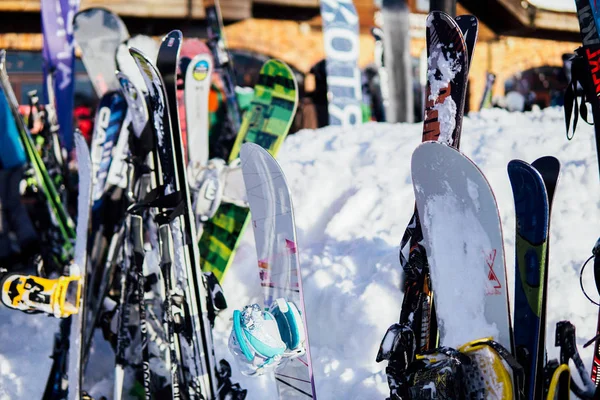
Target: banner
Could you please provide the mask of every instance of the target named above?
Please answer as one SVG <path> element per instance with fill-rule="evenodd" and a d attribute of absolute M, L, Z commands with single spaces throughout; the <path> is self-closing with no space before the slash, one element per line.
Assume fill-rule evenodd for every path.
<path fill-rule="evenodd" d="M 41 13 L 43 40 L 44 76 L 46 100 L 48 104 L 54 104 L 60 128 L 60 137 L 63 145 L 69 152 L 73 147 L 73 116 L 75 83 L 74 68 L 74 61 L 73 18 L 79 7 L 79 0 L 41 0 Z"/>
<path fill-rule="evenodd" d="M 358 66 L 359 48 L 359 20 L 352 0 L 321 0 L 320 5 L 323 22 L 323 28 L 325 45 L 329 120 L 330 125 L 357 125 L 362 123 L 362 89 L 361 72 Z"/>

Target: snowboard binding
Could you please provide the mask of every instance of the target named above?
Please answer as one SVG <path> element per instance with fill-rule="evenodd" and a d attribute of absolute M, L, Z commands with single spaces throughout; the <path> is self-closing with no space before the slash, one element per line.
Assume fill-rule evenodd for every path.
<path fill-rule="evenodd" d="M 415 355 L 414 360 L 407 364 L 402 361 L 408 359 L 408 353 L 401 353 L 405 357 L 398 357 L 397 350 L 402 348 L 402 340 L 409 340 L 412 333 L 409 329 L 392 326 L 383 341 L 379 357 L 390 356 L 390 362 L 386 371 L 390 388 L 390 400 L 415 400 L 436 398 L 441 399 L 479 399 L 518 400 L 524 399 L 524 371 L 507 349 L 490 338 L 483 338 L 469 342 L 457 348 L 443 347 Z"/>
<path fill-rule="evenodd" d="M 194 202 L 193 206 L 195 214 L 201 222 L 205 222 L 214 216 L 222 202 L 224 202 L 247 208 L 248 204 L 244 196 L 244 189 L 241 171 L 241 165 L 239 159 L 234 160 L 232 163 L 228 164 L 222 159 L 218 158 L 214 158 L 209 161 L 207 165 L 188 165 L 188 173 L 192 195 Z"/>
<path fill-rule="evenodd" d="M 260 375 L 275 369 L 286 361 L 306 354 L 304 324 L 299 310 L 295 304 L 280 298 L 275 301 L 269 310 L 262 310 L 258 304 L 247 305 L 242 311 L 235 310 L 233 316 L 233 327 L 229 342 L 229 349 L 235 357 L 242 373 L 249 376 Z"/>
<path fill-rule="evenodd" d="M 56 279 L 48 279 L 30 275 L 10 274 L 4 277 L 0 284 L 1 292 L 0 298 L 3 304 L 9 308 L 29 313 L 45 313 L 53 316 L 57 318 L 66 318 L 78 312 L 81 293 L 80 277 L 76 276 L 62 276 Z"/>

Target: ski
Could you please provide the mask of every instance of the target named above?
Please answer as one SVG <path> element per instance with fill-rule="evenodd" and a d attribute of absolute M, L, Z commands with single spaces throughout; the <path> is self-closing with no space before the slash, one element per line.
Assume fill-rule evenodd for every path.
<path fill-rule="evenodd" d="M 542 177 L 547 192 L 548 202 L 548 234 L 545 261 L 544 270 L 544 280 L 543 287 L 548 288 L 549 265 L 550 247 L 549 249 L 550 239 L 550 227 L 552 206 L 556 187 L 558 183 L 560 171 L 560 163 L 558 159 L 552 156 L 547 156 L 536 159 L 530 165 L 537 170 Z M 541 307 L 542 313 L 542 319 L 540 323 L 540 339 L 538 349 L 538 353 L 546 353 L 545 342 L 546 344 L 546 324 L 547 292 L 547 288 L 542 291 L 542 303 Z M 544 366 L 540 365 L 537 372 L 537 376 L 543 376 L 544 372 Z"/>
<path fill-rule="evenodd" d="M 206 17 L 208 25 L 208 44 L 212 52 L 215 71 L 221 79 L 227 107 L 227 120 L 224 128 L 219 137 L 214 139 L 219 146 L 213 145 L 214 149 L 218 147 L 219 151 L 211 149 L 211 153 L 216 157 L 224 159 L 232 158 L 231 154 L 226 151 L 234 140 L 236 134 L 240 131 L 241 127 L 242 117 L 236 95 L 236 77 L 232 58 L 228 51 L 225 41 L 223 29 L 223 22 L 220 7 L 219 0 L 209 0 L 205 3 Z"/>
<path fill-rule="evenodd" d="M 514 330 L 515 352 L 518 361 L 525 369 L 527 381 L 526 390 L 529 399 L 540 398 L 542 393 L 543 379 L 538 374 L 545 362 L 545 355 L 541 324 L 545 319 L 543 305 L 546 277 L 546 263 L 549 227 L 549 201 L 543 178 L 535 168 L 521 160 L 513 160 L 508 165 L 508 173 L 513 191 L 516 221 L 516 256 L 514 300 Z"/>
<path fill-rule="evenodd" d="M 477 18 L 472 15 L 461 15 L 454 18 L 460 28 L 464 38 L 467 50 L 468 60 L 468 67 L 470 67 L 475 46 L 478 37 L 479 27 Z"/>
<path fill-rule="evenodd" d="M 496 75 L 490 72 L 486 73 L 486 82 L 481 102 L 480 103 L 479 111 L 485 108 L 492 108 L 492 89 L 496 79 Z"/>

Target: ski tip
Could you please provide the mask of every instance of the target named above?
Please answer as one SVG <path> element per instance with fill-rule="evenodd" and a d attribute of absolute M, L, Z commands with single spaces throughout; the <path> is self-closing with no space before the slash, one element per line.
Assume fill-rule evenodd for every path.
<path fill-rule="evenodd" d="M 165 41 L 173 38 L 181 40 L 183 39 L 183 35 L 181 31 L 177 29 L 171 31 L 163 37 L 162 41 L 165 42 Z"/>
<path fill-rule="evenodd" d="M 552 156 L 543 156 L 533 161 L 531 165 L 535 167 L 536 169 L 540 169 L 537 167 L 544 167 L 544 169 L 548 169 L 559 170 L 561 166 L 560 162 L 556 157 Z"/>

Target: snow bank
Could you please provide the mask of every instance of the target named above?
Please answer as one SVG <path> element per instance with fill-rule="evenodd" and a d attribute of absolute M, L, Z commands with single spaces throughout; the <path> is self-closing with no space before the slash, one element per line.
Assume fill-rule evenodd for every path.
<path fill-rule="evenodd" d="M 389 325 L 397 321 L 402 300 L 401 285 L 402 276 L 398 258 L 399 242 L 413 210 L 414 200 L 410 171 L 411 154 L 421 139 L 422 124 L 370 124 L 353 129 L 327 128 L 316 131 L 304 131 L 290 137 L 283 146 L 279 159 L 291 188 L 294 202 L 314 372 L 319 399 L 384 399 L 388 391 L 383 365 L 375 362 L 378 347 Z M 592 128 L 582 123 L 571 143 L 565 139 L 563 110 L 557 108 L 531 113 L 510 113 L 500 110 L 486 110 L 464 119 L 461 148 L 484 172 L 496 194 L 504 229 L 508 278 L 511 296 L 514 282 L 514 207 L 506 166 L 511 159 L 518 158 L 530 162 L 543 155 L 555 155 L 562 163 L 561 179 L 557 188 L 551 225 L 548 320 L 548 351 L 551 358 L 559 356 L 552 340 L 557 320 L 570 319 L 577 327 L 578 343 L 586 365 L 591 366 L 592 349 L 581 349 L 581 345 L 595 334 L 597 308 L 590 304 L 579 290 L 578 273 L 600 233 L 600 187 Z M 39 398 L 50 364 L 49 356 L 56 324 L 51 318 L 26 315 L 2 309 L 0 315 L 0 399 Z M 239 374 L 227 349 L 231 310 L 259 300 L 261 295 L 252 230 L 248 229 L 223 286 L 231 309 L 216 320 L 216 357 L 229 359 L 234 369 L 234 379 L 249 389 L 248 400 L 274 398 L 274 385 L 268 377 L 248 378 Z M 591 267 L 586 275 L 589 292 L 596 296 Z"/>

